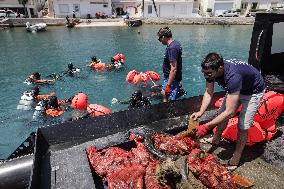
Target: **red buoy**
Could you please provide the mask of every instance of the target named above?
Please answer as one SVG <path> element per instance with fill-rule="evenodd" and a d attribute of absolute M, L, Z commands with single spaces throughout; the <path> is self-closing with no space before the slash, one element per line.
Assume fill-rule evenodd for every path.
<path fill-rule="evenodd" d="M 254 120 L 260 123 L 268 122 L 271 120 L 275 121 L 281 114 L 283 112 L 284 108 L 284 95 L 273 91 L 269 91 L 265 93 L 260 106 L 258 109 L 258 111 L 255 116 Z M 264 125 L 266 124 L 261 124 Z"/>
<path fill-rule="evenodd" d="M 259 142 L 266 140 L 267 136 L 266 137 L 266 132 L 262 129 L 259 123 L 253 121 L 252 125 L 251 126 L 248 130 L 248 139 L 246 144 L 247 146 L 251 146 Z M 227 127 L 223 132 L 222 135 L 222 137 L 228 140 L 235 141 L 237 140 L 238 130 L 237 126 L 238 124 L 238 119 L 239 118 L 235 117 L 229 120 Z M 216 128 L 212 131 L 216 132 Z"/>
<path fill-rule="evenodd" d="M 133 79 L 133 84 L 137 85 L 141 80 L 141 74 L 136 74 Z"/>
<path fill-rule="evenodd" d="M 77 93 L 79 94 L 76 94 L 72 100 L 71 105 L 72 108 L 77 109 L 86 109 L 88 103 L 88 99 L 86 94 L 82 93 Z"/>
<path fill-rule="evenodd" d="M 141 77 L 141 80 L 146 84 L 147 83 L 149 78 L 148 74 L 142 72 L 140 73 Z"/>
<path fill-rule="evenodd" d="M 135 70 L 133 70 L 129 72 L 126 77 L 126 81 L 130 83 L 132 82 L 134 78 L 137 73 L 137 71 Z"/>
<path fill-rule="evenodd" d="M 158 73 L 154 71 L 146 71 L 146 74 L 148 74 L 150 78 L 154 81 L 156 81 L 160 80 L 160 77 Z"/>

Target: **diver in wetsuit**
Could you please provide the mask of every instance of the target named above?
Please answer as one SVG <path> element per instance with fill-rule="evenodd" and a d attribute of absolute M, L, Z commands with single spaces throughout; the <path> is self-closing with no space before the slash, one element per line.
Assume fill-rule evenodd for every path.
<path fill-rule="evenodd" d="M 29 84 L 27 85 L 32 84 L 48 84 L 54 82 L 52 81 L 56 81 L 54 80 L 56 79 L 50 80 L 41 79 L 41 76 L 39 72 L 35 72 L 33 73 L 26 78 L 25 83 Z"/>
<path fill-rule="evenodd" d="M 150 101 L 148 97 L 144 97 L 142 94 L 141 90 L 138 90 L 134 92 L 131 96 L 129 100 L 123 101 L 118 101 L 122 104 L 129 104 L 128 108 L 134 108 L 146 106 L 150 106 L 151 105 Z"/>
<path fill-rule="evenodd" d="M 69 63 L 68 66 L 68 70 L 63 73 L 63 77 L 65 75 L 70 76 L 74 76 L 74 72 L 75 73 L 80 71 L 80 69 L 76 67 L 71 63 Z"/>

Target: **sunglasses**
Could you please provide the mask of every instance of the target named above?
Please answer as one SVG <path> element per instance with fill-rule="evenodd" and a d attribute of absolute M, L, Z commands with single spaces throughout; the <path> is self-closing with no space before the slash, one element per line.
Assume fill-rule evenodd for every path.
<path fill-rule="evenodd" d="M 164 36 L 160 36 L 158 39 L 158 41 L 160 41 L 161 43 L 161 41 Z"/>

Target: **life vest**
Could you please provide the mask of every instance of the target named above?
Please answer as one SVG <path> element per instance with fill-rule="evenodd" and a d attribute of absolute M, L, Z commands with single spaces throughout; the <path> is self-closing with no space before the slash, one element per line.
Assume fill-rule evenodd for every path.
<path fill-rule="evenodd" d="M 154 81 L 156 81 L 160 80 L 160 78 L 159 74 L 154 71 L 146 71 L 146 74 L 148 74 L 150 78 Z"/>
<path fill-rule="evenodd" d="M 126 77 L 126 81 L 130 83 L 132 82 L 134 78 L 137 73 L 137 71 L 135 70 L 133 70 L 129 72 Z"/>
<path fill-rule="evenodd" d="M 51 96 L 55 95 L 55 92 L 52 92 L 46 95 L 40 95 L 40 94 L 35 96 L 36 99 L 40 100 L 49 98 Z"/>
<path fill-rule="evenodd" d="M 57 117 L 61 115 L 66 111 L 61 108 L 59 108 L 53 109 L 55 108 L 51 108 L 46 110 L 45 109 L 45 113 L 50 116 L 53 117 Z"/>
<path fill-rule="evenodd" d="M 43 99 L 47 99 L 50 95 L 37 95 L 35 98 L 39 100 Z"/>
<path fill-rule="evenodd" d="M 137 85 L 141 80 L 141 74 L 136 74 L 133 79 L 133 84 Z"/>
<path fill-rule="evenodd" d="M 90 114 L 92 117 L 104 115 L 113 113 L 111 111 L 111 110 L 106 107 L 103 106 L 98 104 L 90 104 L 89 106 L 88 104 L 87 110 Z"/>
<path fill-rule="evenodd" d="M 58 104 L 61 105 L 66 105 L 70 102 L 69 99 L 64 99 L 66 100 L 58 100 Z"/>
<path fill-rule="evenodd" d="M 53 82 L 53 80 L 35 80 L 34 82 L 37 84 L 48 84 Z"/>
<path fill-rule="evenodd" d="M 105 63 L 98 63 L 93 66 L 94 69 L 99 71 L 100 70 L 104 70 L 106 67 Z"/>

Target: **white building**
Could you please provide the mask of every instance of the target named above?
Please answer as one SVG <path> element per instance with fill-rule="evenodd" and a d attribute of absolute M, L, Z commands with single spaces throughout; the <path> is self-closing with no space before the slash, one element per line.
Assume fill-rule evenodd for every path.
<path fill-rule="evenodd" d="M 73 12 L 74 11 L 75 11 L 76 17 L 85 18 L 86 18 L 89 13 L 91 17 L 95 17 L 95 13 L 102 12 L 108 15 L 112 15 L 112 11 L 111 0 L 49 0 L 49 9 L 50 15 L 48 16 L 61 17 L 72 16 Z"/>
<path fill-rule="evenodd" d="M 265 10 L 270 9 L 274 7 L 277 7 L 284 6 L 284 0 L 242 0 L 241 7 L 242 10 L 244 10 L 244 12 L 247 12 L 252 9 L 261 9 Z"/>
<path fill-rule="evenodd" d="M 130 17 L 141 17 L 142 15 L 142 2 L 137 0 L 112 0 L 112 7 L 114 12 L 118 15 L 123 15 L 127 12 L 128 13 Z"/>
<path fill-rule="evenodd" d="M 41 11 L 44 6 L 45 2 L 45 0 L 29 0 L 25 6 L 27 8 L 27 12 L 29 17 L 36 17 L 38 16 L 38 12 Z M 21 4 L 19 4 L 18 0 L 0 0 L 0 9 L 9 9 L 14 11 L 17 12 L 24 14 L 24 6 Z"/>
<path fill-rule="evenodd" d="M 193 17 L 195 12 L 194 9 L 194 0 L 155 0 L 156 10 L 155 9 L 154 5 L 152 0 L 145 0 L 144 11 L 144 17 L 166 17 L 173 18 L 171 17 L 180 18 L 184 18 Z"/>
<path fill-rule="evenodd" d="M 207 11 L 208 9 L 212 9 L 212 14 L 214 15 L 219 12 L 226 11 L 224 10 L 240 9 L 241 5 L 241 0 L 200 0 L 200 13 L 203 15 L 207 15 Z"/>

